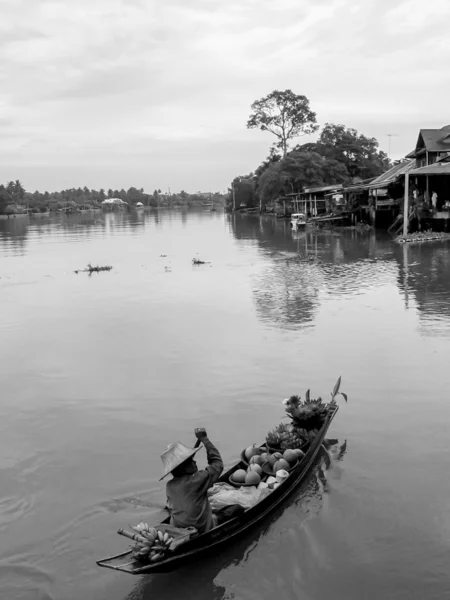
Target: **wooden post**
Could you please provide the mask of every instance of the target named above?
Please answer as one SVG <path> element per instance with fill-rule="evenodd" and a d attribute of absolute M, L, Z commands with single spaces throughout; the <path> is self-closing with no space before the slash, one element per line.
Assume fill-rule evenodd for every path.
<path fill-rule="evenodd" d="M 403 231 L 403 235 L 408 235 L 409 215 L 409 173 L 405 173 L 404 194 L 404 210 Z"/>
<path fill-rule="evenodd" d="M 234 182 L 232 182 L 232 187 L 233 205 L 233 211 L 237 210 L 236 209 L 236 205 L 235 192 Z"/>

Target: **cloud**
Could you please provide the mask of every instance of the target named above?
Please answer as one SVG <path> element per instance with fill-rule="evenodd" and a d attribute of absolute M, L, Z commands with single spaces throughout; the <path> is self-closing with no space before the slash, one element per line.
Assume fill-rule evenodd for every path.
<path fill-rule="evenodd" d="M 0 27 L 0 160 L 22 170 L 33 165 L 79 165 L 80 186 L 96 164 L 123 165 L 157 156 L 160 173 L 175 169 L 184 189 L 201 189 L 204 173 L 203 163 L 216 161 L 217 188 L 226 187 L 224 163 L 243 173 L 255 168 L 268 152 L 271 135 L 245 129 L 251 102 L 275 89 L 289 89 L 308 96 L 321 124 L 335 120 L 357 128 L 370 135 L 400 132 L 394 144 L 401 156 L 413 146 L 419 127 L 439 126 L 449 121 L 445 94 L 449 87 L 447 66 L 450 48 L 446 28 L 450 4 L 445 0 L 419 6 L 418 0 L 369 0 L 356 4 L 351 0 L 210 0 L 111 0 L 107 2 L 52 0 L 3 0 Z M 52 181 L 38 182 L 33 169 L 33 186 L 51 187 Z M 186 151 L 198 161 L 186 168 Z"/>

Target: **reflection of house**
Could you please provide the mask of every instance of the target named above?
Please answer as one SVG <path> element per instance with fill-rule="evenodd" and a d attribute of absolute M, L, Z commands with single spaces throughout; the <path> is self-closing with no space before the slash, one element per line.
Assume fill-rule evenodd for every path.
<path fill-rule="evenodd" d="M 415 158 L 417 168 L 433 164 L 446 155 L 450 154 L 450 124 L 439 129 L 421 129 L 417 140 L 416 147 L 413 151 L 408 154 L 406 158 Z"/>
<path fill-rule="evenodd" d="M 450 253 L 442 251 L 442 245 L 415 245 L 404 244 L 394 247 L 394 255 L 399 264 L 398 275 L 398 286 L 403 291 L 406 308 L 410 306 L 411 300 L 415 300 L 413 305 L 417 310 L 422 334 L 430 333 L 434 336 L 441 335 L 450 336 L 450 304 L 447 300 L 450 293 L 450 279 L 447 275 L 450 271 Z"/>

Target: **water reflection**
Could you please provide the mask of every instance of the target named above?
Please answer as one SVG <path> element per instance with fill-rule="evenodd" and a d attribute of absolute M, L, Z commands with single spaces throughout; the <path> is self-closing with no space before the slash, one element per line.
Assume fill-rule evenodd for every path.
<path fill-rule="evenodd" d="M 268 259 L 253 279 L 253 292 L 257 313 L 264 322 L 285 329 L 295 329 L 314 326 L 315 318 L 323 295 L 345 296 L 364 293 L 367 289 L 396 282 L 397 266 L 394 259 L 392 238 L 373 232 L 362 234 L 355 231 L 319 231 L 309 230 L 292 232 L 288 221 L 265 217 L 243 217 L 239 215 L 229 215 L 228 222 L 232 232 L 238 240 L 255 240 L 264 256 Z"/>
<path fill-rule="evenodd" d="M 395 257 L 399 265 L 398 278 L 398 285 L 403 294 L 406 309 L 416 308 L 419 314 L 421 334 L 430 335 L 450 335 L 450 248 L 447 242 L 435 242 L 430 244 L 403 244 L 395 247 Z"/>
<path fill-rule="evenodd" d="M 243 217 L 239 215 L 230 215 L 228 220 L 231 231 L 238 240 L 255 240 L 264 255 L 270 259 L 254 279 L 253 291 L 258 314 L 266 322 L 285 328 L 295 328 L 314 325 L 314 319 L 324 294 L 340 297 L 363 293 L 376 287 L 394 285 L 401 289 L 406 307 L 418 310 L 422 333 L 429 335 L 447 335 L 450 331 L 450 248 L 446 241 L 429 244 L 396 244 L 391 237 L 383 232 L 331 231 L 305 231 L 291 232 L 288 221 L 265 217 Z"/>
<path fill-rule="evenodd" d="M 0 220 L 0 251 L 7 256 L 21 256 L 25 254 L 28 233 L 29 221 L 28 217 L 18 216 L 18 217 Z"/>

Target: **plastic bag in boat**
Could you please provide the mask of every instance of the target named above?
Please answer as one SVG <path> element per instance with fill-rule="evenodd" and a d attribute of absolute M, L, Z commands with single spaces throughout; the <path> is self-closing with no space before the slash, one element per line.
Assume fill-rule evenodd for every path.
<path fill-rule="evenodd" d="M 269 488 L 259 488 L 255 486 L 237 488 L 227 483 L 216 483 L 208 492 L 208 496 L 211 507 L 214 512 L 230 505 L 238 504 L 246 508 L 251 508 L 272 492 Z"/>

